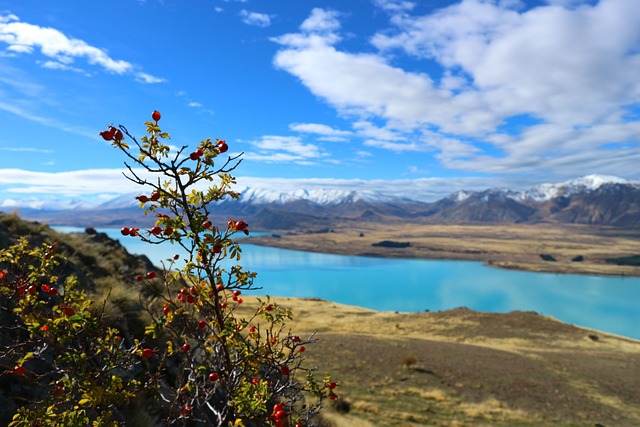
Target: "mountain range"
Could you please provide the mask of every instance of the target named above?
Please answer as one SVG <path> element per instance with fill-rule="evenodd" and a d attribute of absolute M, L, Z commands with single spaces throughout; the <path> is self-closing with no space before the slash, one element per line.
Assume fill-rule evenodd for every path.
<path fill-rule="evenodd" d="M 421 223 L 564 223 L 635 227 L 640 226 L 640 184 L 611 176 L 590 175 L 557 184 L 542 184 L 523 190 L 497 188 L 480 191 L 459 191 L 434 202 L 424 202 L 366 191 L 351 191 L 340 189 L 300 189 L 293 192 L 281 192 L 275 189 L 257 188 L 240 188 L 241 197 L 237 200 L 224 200 L 217 205 L 215 219 L 226 222 L 229 217 L 243 218 L 256 230 L 317 229 L 334 225 L 339 222 L 368 221 L 405 221 Z M 70 209 L 24 208 L 16 209 L 23 218 L 59 225 L 111 227 L 136 224 L 145 225 L 153 221 L 153 217 L 143 217 L 134 194 L 127 194 L 108 201 L 96 207 Z"/>

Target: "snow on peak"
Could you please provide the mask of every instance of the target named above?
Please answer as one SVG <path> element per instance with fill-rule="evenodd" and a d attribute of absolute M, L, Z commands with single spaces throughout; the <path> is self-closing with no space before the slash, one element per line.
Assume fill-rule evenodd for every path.
<path fill-rule="evenodd" d="M 613 176 L 602 175 L 596 174 L 593 174 L 567 181 L 559 185 L 565 186 L 567 188 L 573 188 L 582 189 L 595 190 L 604 184 L 615 183 L 627 183 L 629 182 L 625 179 Z"/>
<path fill-rule="evenodd" d="M 244 203 L 259 204 L 275 203 L 280 204 L 297 201 L 307 201 L 321 205 L 328 205 L 361 201 L 384 201 L 391 198 L 367 191 L 359 191 L 330 188 L 297 189 L 291 192 L 281 191 L 263 188 L 247 187 L 240 190 L 241 195 L 239 200 Z"/>
<path fill-rule="evenodd" d="M 545 201 L 558 196 L 569 196 L 584 191 L 592 191 L 596 190 L 605 184 L 616 183 L 628 183 L 629 181 L 619 177 L 595 174 L 592 174 L 555 184 L 545 183 L 530 188 L 520 193 L 520 198 L 525 199 L 531 199 L 535 201 Z"/>
<path fill-rule="evenodd" d="M 465 200 L 470 197 L 473 193 L 474 192 L 469 192 L 465 190 L 460 190 L 453 193 L 447 198 L 456 202 L 461 202 Z"/>

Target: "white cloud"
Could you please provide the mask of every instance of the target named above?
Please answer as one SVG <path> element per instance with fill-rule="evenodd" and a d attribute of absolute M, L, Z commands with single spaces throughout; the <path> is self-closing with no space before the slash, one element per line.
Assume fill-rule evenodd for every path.
<path fill-rule="evenodd" d="M 62 172 L 37 172 L 18 169 L 0 169 L 0 188 L 4 188 L 2 192 L 16 194 L 33 194 L 54 195 L 74 197 L 103 193 L 106 187 L 112 193 L 136 191 L 137 186 L 122 177 L 123 169 L 103 169 Z"/>
<path fill-rule="evenodd" d="M 146 73 L 141 72 L 137 72 L 135 75 L 136 82 L 137 81 L 141 83 L 150 84 L 163 83 L 167 82 L 167 80 L 163 78 L 156 77 Z"/>
<path fill-rule="evenodd" d="M 52 59 L 44 63 L 50 68 L 64 69 L 76 71 L 78 69 L 70 66 L 77 58 L 82 58 L 92 65 L 96 65 L 109 72 L 117 74 L 125 74 L 134 73 L 134 66 L 125 60 L 118 60 L 111 57 L 102 49 L 89 45 L 83 40 L 72 38 L 53 28 L 34 25 L 20 21 L 15 14 L 0 15 L 0 42 L 7 44 L 7 50 L 31 55 L 37 48 L 45 56 Z M 146 83 L 157 83 L 165 81 L 145 73 L 135 73 L 137 80 Z"/>
<path fill-rule="evenodd" d="M 70 71 L 87 74 L 85 71 L 79 68 L 70 66 L 56 61 L 46 61 L 41 63 L 41 66 L 44 68 L 61 70 Z"/>
<path fill-rule="evenodd" d="M 640 141 L 631 130 L 638 122 L 624 116 L 628 109 L 640 109 L 640 11 L 635 0 L 601 0 L 597 2 L 562 2 L 525 9 L 520 1 L 464 0 L 426 15 L 411 15 L 413 8 L 401 1 L 377 0 L 376 6 L 392 12 L 391 28 L 382 30 L 370 38 L 378 53 L 348 51 L 340 48 L 340 13 L 315 9 L 300 27 L 302 31 L 273 38 L 281 47 L 273 59 L 275 65 L 297 77 L 312 93 L 323 99 L 345 116 L 354 118 L 354 131 L 365 138 L 365 145 L 381 147 L 396 151 L 433 150 L 444 166 L 467 171 L 533 171 L 549 163 L 569 165 L 561 159 L 577 159 L 576 154 L 593 159 L 594 167 L 606 168 L 602 159 L 609 159 L 629 175 L 635 174 L 633 167 L 607 145 L 619 140 L 615 134 L 623 133 L 634 148 Z M 532 118 L 519 134 L 501 126 L 522 116 Z M 423 70 L 414 66 L 410 71 L 402 68 L 402 54 L 425 65 Z M 371 120 L 384 125 L 374 127 L 361 125 Z M 606 134 L 602 129 L 619 131 Z"/>
<path fill-rule="evenodd" d="M 294 123 L 289 126 L 290 129 L 297 132 L 320 135 L 322 140 L 335 141 L 346 141 L 348 136 L 352 135 L 352 132 L 335 129 L 327 125 L 314 123 Z"/>
<path fill-rule="evenodd" d="M 386 11 L 393 13 L 401 13 L 410 11 L 414 9 L 416 4 L 414 2 L 403 0 L 374 0 L 374 4 L 378 7 Z"/>
<path fill-rule="evenodd" d="M 54 151 L 55 150 L 49 149 L 36 148 L 24 147 L 6 147 L 0 146 L 0 151 L 19 152 L 41 153 L 53 153 Z"/>
<path fill-rule="evenodd" d="M 250 160 L 267 162 L 271 163 L 290 162 L 303 164 L 307 164 L 311 161 L 324 156 L 319 147 L 313 144 L 303 143 L 300 137 L 292 136 L 288 136 L 266 135 L 257 140 L 248 142 L 257 150 L 245 154 L 244 158 Z"/>
<path fill-rule="evenodd" d="M 271 25 L 271 17 L 267 14 L 249 11 L 243 9 L 240 13 L 241 19 L 242 17 L 242 22 L 248 25 L 256 26 L 261 27 L 267 27 Z"/>
<path fill-rule="evenodd" d="M 330 10 L 326 10 L 319 8 L 313 8 L 310 15 L 300 26 L 301 30 L 308 33 L 318 32 L 322 33 L 327 32 L 334 32 L 340 28 L 339 18 L 340 14 L 336 11 Z"/>

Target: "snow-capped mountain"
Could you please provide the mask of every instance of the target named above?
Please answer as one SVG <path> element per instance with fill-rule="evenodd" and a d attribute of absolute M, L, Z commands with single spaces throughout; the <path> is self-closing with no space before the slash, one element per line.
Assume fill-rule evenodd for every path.
<path fill-rule="evenodd" d="M 547 201 L 556 197 L 562 196 L 566 197 L 583 192 L 587 192 L 596 190 L 604 185 L 611 184 L 630 184 L 627 180 L 613 176 L 606 176 L 593 174 L 556 184 L 547 183 L 538 185 L 517 193 L 517 198 L 521 200 L 531 200 L 539 202 Z"/>
<path fill-rule="evenodd" d="M 225 221 L 230 217 L 241 217 L 249 222 L 255 230 L 330 228 L 336 224 L 352 221 L 405 221 L 431 223 L 575 223 L 621 226 L 640 226 L 640 184 L 611 176 L 590 175 L 556 184 L 548 183 L 521 190 L 502 188 L 479 191 L 458 191 L 437 201 L 428 203 L 371 191 L 359 191 L 342 188 L 321 187 L 301 188 L 288 191 L 279 188 L 255 187 L 235 188 L 241 195 L 238 200 L 228 199 L 218 203 L 214 210 L 218 220 Z M 39 209 L 21 209 L 22 216 L 55 224 L 105 226 L 127 225 L 134 221 L 142 223 L 154 221 L 153 217 L 143 217 L 135 194 L 126 194 L 105 202 L 93 209 L 79 204 L 63 210 Z"/>

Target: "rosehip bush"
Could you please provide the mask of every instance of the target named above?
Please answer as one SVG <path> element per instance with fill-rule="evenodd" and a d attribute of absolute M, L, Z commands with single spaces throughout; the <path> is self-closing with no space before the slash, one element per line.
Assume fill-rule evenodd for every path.
<path fill-rule="evenodd" d="M 144 399 L 163 420 L 163 425 L 264 426 L 312 426 L 324 399 L 337 399 L 336 384 L 329 376 L 318 378 L 313 369 L 305 365 L 306 346 L 314 341 L 313 336 L 305 339 L 291 333 L 286 324 L 293 314 L 267 296 L 252 304 L 244 303 L 243 292 L 255 289 L 256 272 L 246 271 L 239 263 L 243 251 L 235 239 L 239 233 L 250 234 L 250 224 L 238 217 L 217 225 L 214 215 L 216 202 L 240 196 L 231 189 L 236 180 L 231 174 L 241 162 L 241 154 L 223 156 L 230 148 L 224 140 L 205 139 L 193 148 L 168 146 L 169 134 L 159 128 L 160 112 L 154 111 L 146 125 L 146 135 L 137 140 L 124 126 L 110 126 L 99 134 L 125 155 L 126 178 L 142 187 L 136 199 L 146 214 L 155 217 L 155 224 L 147 229 L 131 224 L 119 230 L 124 238 L 136 238 L 151 244 L 169 243 L 181 247 L 182 253 L 166 260 L 160 270 L 133 275 L 130 279 L 151 322 L 144 330 L 144 335 L 123 339 L 118 329 L 107 321 L 104 302 L 93 302 L 74 277 L 59 280 L 58 267 L 64 259 L 56 253 L 55 243 L 32 249 L 24 239 L 0 252 L 0 375 L 25 386 L 11 426 L 124 426 L 134 399 Z M 183 268 L 176 267 L 182 257 Z"/>
<path fill-rule="evenodd" d="M 4 384 L 11 384 L 12 398 L 32 403 L 18 409 L 8 426 L 15 427 L 38 426 L 79 426 L 84 425 L 115 426 L 125 419 L 121 410 L 145 386 L 136 377 L 137 358 L 134 351 L 125 345 L 118 331 L 104 322 L 104 310 L 96 309 L 93 303 L 79 287 L 75 277 L 69 277 L 63 282 L 58 278 L 59 264 L 65 260 L 57 253 L 55 244 L 31 248 L 26 239 L 22 238 L 16 244 L 0 251 L 0 362 L 3 370 L 0 375 Z"/>

